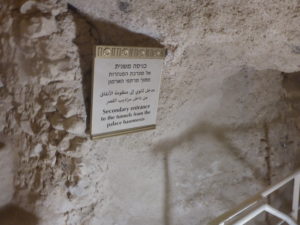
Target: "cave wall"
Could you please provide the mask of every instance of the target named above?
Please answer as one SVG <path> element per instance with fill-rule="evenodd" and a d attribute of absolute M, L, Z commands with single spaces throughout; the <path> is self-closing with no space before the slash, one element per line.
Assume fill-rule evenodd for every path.
<path fill-rule="evenodd" d="M 0 7 L 0 193 L 0 221 L 16 220 L 16 224 L 27 219 L 29 225 L 39 224 L 46 225 L 88 225 L 143 224 L 156 225 L 205 224 L 215 217 L 274 182 L 292 172 L 299 164 L 299 81 L 298 75 L 300 54 L 299 1 L 176 1 L 152 1 L 150 5 L 146 0 L 111 1 L 105 0 L 33 1 L 3 0 Z M 92 141 L 89 136 L 90 85 L 92 66 L 92 47 L 96 44 L 106 44 L 140 46 L 164 46 L 168 53 L 164 64 L 156 130 Z M 21 216 L 11 216 L 17 211 Z"/>

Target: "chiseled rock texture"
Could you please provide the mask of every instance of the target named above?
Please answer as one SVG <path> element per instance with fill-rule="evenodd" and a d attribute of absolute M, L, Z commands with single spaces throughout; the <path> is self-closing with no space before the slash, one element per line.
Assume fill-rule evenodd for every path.
<path fill-rule="evenodd" d="M 1 135 L 0 165 L 1 191 L 0 205 L 4 206 L 9 202 L 27 210 L 39 218 L 39 224 L 81 224 L 92 217 L 95 205 L 101 204 L 104 181 L 101 176 L 107 168 L 104 155 L 105 149 L 89 156 L 94 144 L 90 141 L 86 132 L 87 116 L 82 85 L 82 74 L 77 46 L 73 42 L 76 35 L 76 28 L 73 17 L 67 10 L 66 3 L 58 1 L 19 1 L 3 0 L 1 4 L 0 22 L 1 38 L 0 63 L 1 71 L 1 94 L 0 111 L 1 125 L 0 129 Z"/>
<path fill-rule="evenodd" d="M 280 1 L 194 0 L 183 1 L 177 0 L 103 0 L 35 1 L 1 0 L 0 8 L 0 222 L 8 223 L 13 219 L 16 224 L 43 225 L 193 225 L 206 224 L 211 220 L 268 185 L 289 174 L 299 165 L 300 93 L 300 41 L 300 2 L 291 0 Z M 168 51 L 163 71 L 156 130 L 93 141 L 89 137 L 90 86 L 92 69 L 92 46 L 98 44 L 165 47 Z"/>

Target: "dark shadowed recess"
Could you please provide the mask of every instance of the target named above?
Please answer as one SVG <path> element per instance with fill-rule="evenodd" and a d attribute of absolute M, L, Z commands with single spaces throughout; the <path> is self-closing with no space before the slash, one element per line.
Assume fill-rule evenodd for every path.
<path fill-rule="evenodd" d="M 294 119 L 296 119 L 296 126 L 295 124 L 296 129 L 300 132 L 300 113 L 299 115 L 300 109 L 300 72 L 295 72 L 293 73 L 282 73 L 283 77 L 283 81 L 282 83 L 283 87 L 285 90 L 285 99 L 288 105 L 289 112 L 289 118 Z M 295 169 L 300 168 L 300 152 L 297 147 L 297 149 L 295 153 L 294 162 L 291 162 L 293 165 Z"/>
<path fill-rule="evenodd" d="M 34 214 L 30 213 L 19 207 L 11 204 L 4 207 L 0 208 L 0 224 L 3 225 L 37 225 L 38 223 L 38 219 Z"/>
<path fill-rule="evenodd" d="M 163 47 L 157 40 L 153 38 L 143 34 L 135 33 L 117 25 L 103 20 L 97 20 L 87 15 L 82 13 L 76 8 L 72 5 L 68 3 L 68 8 L 74 19 L 76 27 L 76 34 L 75 43 L 78 48 L 80 59 L 80 65 L 83 75 L 82 83 L 83 87 L 85 101 L 85 105 L 87 114 L 87 132 L 89 131 L 90 117 L 90 107 L 91 85 L 91 79 L 93 71 L 93 50 L 95 45 L 105 45 L 126 46 L 149 47 Z"/>
<path fill-rule="evenodd" d="M 5 144 L 1 142 L 0 143 L 0 152 L 5 146 Z"/>

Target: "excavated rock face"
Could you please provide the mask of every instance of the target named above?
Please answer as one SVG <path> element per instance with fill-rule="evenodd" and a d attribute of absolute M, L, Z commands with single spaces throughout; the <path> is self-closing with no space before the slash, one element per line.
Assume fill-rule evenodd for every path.
<path fill-rule="evenodd" d="M 14 219 L 16 224 L 22 224 L 27 220 L 29 225 L 86 225 L 143 224 L 156 225 L 205 224 L 216 216 L 275 181 L 291 172 L 298 165 L 299 133 L 299 74 L 300 58 L 299 1 L 293 1 L 179 1 L 141 0 L 123 1 L 69 0 L 70 5 L 60 0 L 32 1 L 2 0 L 0 8 L 0 208 L 0 222 L 8 223 Z M 96 44 L 106 44 L 148 46 L 165 46 L 168 51 L 163 72 L 156 130 L 95 141 L 91 141 L 88 134 L 90 86 L 92 66 L 92 47 Z M 12 212 L 20 212 L 21 217 L 14 217 Z"/>
<path fill-rule="evenodd" d="M 86 133 L 86 108 L 84 102 L 82 83 L 82 71 L 80 67 L 78 49 L 73 42 L 76 34 L 74 19 L 67 11 L 66 3 L 59 1 L 9 1 L 1 2 L 1 73 L 1 108 L 0 112 L 1 124 L 0 128 L 3 147 L 0 176 L 6 179 L 2 187 L 8 194 L 1 196 L 0 206 L 11 201 L 19 206 L 36 213 L 42 224 L 82 224 L 83 219 L 88 216 L 95 202 L 100 200 L 95 193 L 97 186 L 89 181 L 98 182 L 91 175 L 92 171 L 87 172 L 82 156 L 87 155 L 92 145 Z M 101 172 L 96 164 L 93 169 L 97 171 L 97 177 L 101 176 Z M 90 197 L 86 196 L 88 192 Z"/>

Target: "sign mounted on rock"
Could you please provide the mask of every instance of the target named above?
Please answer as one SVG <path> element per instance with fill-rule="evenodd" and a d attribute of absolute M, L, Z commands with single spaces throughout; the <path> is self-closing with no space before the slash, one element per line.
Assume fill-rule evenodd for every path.
<path fill-rule="evenodd" d="M 154 129 L 156 125 L 156 119 L 162 67 L 166 49 L 160 48 L 133 47 L 111 46 L 96 46 L 94 62 L 94 70 L 92 84 L 91 130 L 91 134 L 92 138 L 101 138 L 145 130 Z"/>

